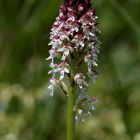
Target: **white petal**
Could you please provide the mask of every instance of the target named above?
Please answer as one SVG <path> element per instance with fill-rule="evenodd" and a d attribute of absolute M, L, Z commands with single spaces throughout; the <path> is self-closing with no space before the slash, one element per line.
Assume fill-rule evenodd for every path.
<path fill-rule="evenodd" d="M 58 48 L 57 51 L 59 52 L 63 52 L 64 50 L 63 46 L 62 48 Z"/>
<path fill-rule="evenodd" d="M 95 34 L 91 32 L 90 31 L 89 35 L 94 36 L 95 36 Z"/>
<path fill-rule="evenodd" d="M 48 60 L 52 59 L 52 57 L 50 56 L 47 58 L 45 59 Z"/>
<path fill-rule="evenodd" d="M 53 72 L 55 71 L 51 70 L 47 73 L 50 74 L 55 73 Z"/>
<path fill-rule="evenodd" d="M 61 81 L 64 77 L 64 73 L 65 75 L 64 71 L 61 71 L 60 74 L 60 79 Z"/>
<path fill-rule="evenodd" d="M 54 87 L 52 87 L 52 92 L 51 90 L 50 96 L 53 96 L 54 94 Z"/>
<path fill-rule="evenodd" d="M 64 50 L 66 51 L 64 52 L 67 57 L 69 54 L 69 49 L 66 49 L 68 50 Z"/>
<path fill-rule="evenodd" d="M 51 42 L 47 45 L 52 45 L 52 42 Z"/>
<path fill-rule="evenodd" d="M 94 60 L 93 64 L 94 66 L 98 66 L 98 65 Z"/>
<path fill-rule="evenodd" d="M 69 69 L 65 68 L 64 67 L 64 72 L 67 73 L 69 73 Z"/>
<path fill-rule="evenodd" d="M 51 85 L 47 88 L 50 90 L 52 89 L 53 85 Z"/>
<path fill-rule="evenodd" d="M 84 43 L 81 41 L 79 44 L 83 47 L 84 47 Z"/>
<path fill-rule="evenodd" d="M 65 61 L 66 60 L 66 56 L 63 52 L 63 56 L 62 56 L 61 60 Z"/>

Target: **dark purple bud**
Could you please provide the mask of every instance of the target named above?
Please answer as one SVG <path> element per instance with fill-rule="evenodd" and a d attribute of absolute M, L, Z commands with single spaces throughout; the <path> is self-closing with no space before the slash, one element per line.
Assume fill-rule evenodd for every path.
<path fill-rule="evenodd" d="M 60 8 L 61 11 L 65 13 L 66 11 L 67 13 L 67 8 L 63 3 Z"/>
<path fill-rule="evenodd" d="M 60 20 L 66 20 L 68 18 L 65 16 L 60 16 L 60 18 L 59 16 Z"/>
<path fill-rule="evenodd" d="M 85 0 L 85 4 L 90 4 L 90 0 Z"/>
<path fill-rule="evenodd" d="M 78 0 L 78 4 L 85 4 L 85 0 Z"/>
<path fill-rule="evenodd" d="M 76 6 L 77 0 L 64 0 L 64 4 L 67 6 Z"/>
<path fill-rule="evenodd" d="M 81 2 L 78 6 L 77 10 L 79 11 L 77 12 L 81 12 L 85 11 L 85 10 L 87 6 L 86 4 L 81 4 Z"/>

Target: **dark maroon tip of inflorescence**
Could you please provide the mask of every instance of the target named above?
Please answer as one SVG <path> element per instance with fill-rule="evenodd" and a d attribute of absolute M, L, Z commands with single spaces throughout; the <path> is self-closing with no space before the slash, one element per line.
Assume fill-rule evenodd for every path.
<path fill-rule="evenodd" d="M 87 4 L 91 3 L 90 2 L 90 0 L 78 0 L 78 3 Z"/>
<path fill-rule="evenodd" d="M 77 1 L 78 0 L 64 0 L 64 1 L 65 6 L 71 6 L 76 5 Z"/>
<path fill-rule="evenodd" d="M 80 4 L 84 4 L 88 6 L 91 5 L 90 2 L 90 0 L 64 0 L 65 7 L 66 6 L 75 6 Z"/>

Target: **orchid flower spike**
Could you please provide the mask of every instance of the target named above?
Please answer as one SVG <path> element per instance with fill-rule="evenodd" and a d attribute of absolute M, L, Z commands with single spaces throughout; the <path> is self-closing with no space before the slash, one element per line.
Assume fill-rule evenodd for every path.
<path fill-rule="evenodd" d="M 100 42 L 98 38 L 99 29 L 97 27 L 98 23 L 97 21 L 98 17 L 96 15 L 96 10 L 91 7 L 90 0 L 64 0 L 63 4 L 60 7 L 59 14 L 56 18 L 56 20 L 53 25 L 51 30 L 50 37 L 50 42 L 51 48 L 49 52 L 50 56 L 46 60 L 51 60 L 50 65 L 51 69 L 48 74 L 52 74 L 52 78 L 50 80 L 51 85 L 49 87 L 52 96 L 54 93 L 54 87 L 57 86 L 61 88 L 63 92 L 67 93 L 66 89 L 68 90 L 67 84 L 70 78 L 73 78 L 73 86 L 77 86 L 78 90 L 76 101 L 76 107 L 77 113 L 76 119 L 80 119 L 77 116 L 85 116 L 91 112 L 94 108 L 95 100 L 88 95 L 88 88 L 91 84 L 97 78 L 98 74 L 96 70 L 98 59 L 99 50 Z M 71 70 L 74 69 L 74 72 Z M 65 86 L 66 88 L 62 88 Z"/>

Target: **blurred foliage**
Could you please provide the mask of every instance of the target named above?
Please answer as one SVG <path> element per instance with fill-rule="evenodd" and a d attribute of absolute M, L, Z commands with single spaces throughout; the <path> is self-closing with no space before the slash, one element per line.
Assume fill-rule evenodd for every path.
<path fill-rule="evenodd" d="M 56 15 L 57 15 L 61 0 L 0 0 L 0 140 L 65 140 L 66 132 L 66 98 L 63 94 L 58 94 L 53 98 L 50 97 L 47 89 L 48 83 L 48 77 L 47 72 L 49 68 L 49 63 L 44 60 L 48 55 L 49 32 Z M 97 108 L 93 115 L 83 123 L 77 125 L 76 140 L 140 140 L 140 20 L 139 16 L 140 12 L 140 0 L 94 0 L 93 3 L 97 10 L 97 14 L 99 17 L 99 27 L 102 32 L 100 39 L 102 43 L 101 48 L 101 53 L 99 59 L 99 67 L 100 75 L 96 82 L 90 90 L 90 94 L 94 96 L 98 99 Z"/>

